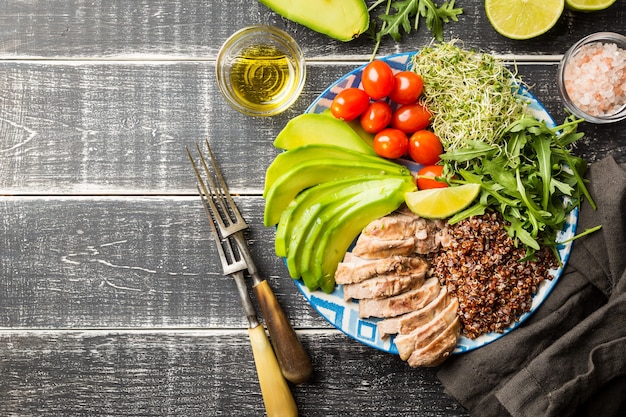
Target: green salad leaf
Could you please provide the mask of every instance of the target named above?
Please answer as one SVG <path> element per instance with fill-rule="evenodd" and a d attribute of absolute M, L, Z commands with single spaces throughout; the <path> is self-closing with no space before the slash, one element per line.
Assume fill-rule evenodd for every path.
<path fill-rule="evenodd" d="M 528 101 L 520 91 L 521 82 L 515 73 L 493 55 L 461 48 L 454 41 L 434 43 L 424 48 L 414 57 L 412 70 L 421 75 L 424 80 L 424 92 L 421 101 L 433 114 L 430 127 L 439 137 L 445 150 L 441 157 L 445 177 L 454 177 L 452 183 L 477 183 L 481 185 L 481 194 L 474 204 L 451 218 L 449 223 L 456 223 L 470 216 L 481 214 L 488 210 L 497 210 L 507 222 L 507 232 L 516 242 L 525 245 L 528 259 L 542 247 L 549 247 L 558 255 L 556 239 L 570 211 L 579 206 L 584 197 L 596 208 L 583 180 L 587 162 L 571 153 L 571 147 L 584 135 L 576 129 L 582 120 L 569 116 L 562 125 L 551 128 L 543 121 L 537 120 L 528 110 Z"/>
<path fill-rule="evenodd" d="M 373 56 L 375 56 L 381 41 L 383 37 L 388 36 L 392 37 L 396 42 L 400 41 L 402 36 L 402 31 L 409 35 L 412 30 L 418 31 L 420 20 L 424 19 L 427 29 L 430 30 L 434 38 L 440 41 L 443 41 L 443 24 L 452 21 L 458 21 L 458 15 L 463 14 L 463 9 L 454 7 L 455 0 L 445 1 L 439 6 L 432 0 L 379 0 L 369 7 L 370 12 L 382 4 L 386 2 L 385 14 L 381 14 L 377 17 L 383 22 L 379 29 L 376 24 L 372 24 L 370 33 L 376 41 L 376 45 L 374 51 Z"/>
<path fill-rule="evenodd" d="M 587 161 L 572 154 L 568 147 L 582 136 L 576 129 L 581 120 L 569 117 L 564 124 L 551 128 L 545 122 L 525 114 L 506 127 L 498 141 L 506 146 L 475 141 L 467 143 L 465 147 L 444 153 L 441 157 L 447 172 L 456 172 L 460 178 L 454 181 L 458 183 L 481 183 L 481 196 L 474 205 L 455 215 L 449 222 L 453 224 L 473 215 L 480 214 L 490 208 L 498 211 L 508 223 L 506 227 L 509 235 L 526 246 L 528 258 L 543 246 L 556 250 L 556 239 L 570 211 L 579 205 L 583 198 L 587 198 L 595 208 L 583 179 Z"/>

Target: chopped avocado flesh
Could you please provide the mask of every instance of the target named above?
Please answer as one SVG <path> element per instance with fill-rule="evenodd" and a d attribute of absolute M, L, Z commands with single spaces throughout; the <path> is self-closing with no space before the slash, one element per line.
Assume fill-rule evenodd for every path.
<path fill-rule="evenodd" d="M 341 41 L 349 41 L 357 37 L 369 28 L 369 14 L 364 0 L 258 0 L 268 7 L 285 18 L 298 23 L 320 33 Z"/>

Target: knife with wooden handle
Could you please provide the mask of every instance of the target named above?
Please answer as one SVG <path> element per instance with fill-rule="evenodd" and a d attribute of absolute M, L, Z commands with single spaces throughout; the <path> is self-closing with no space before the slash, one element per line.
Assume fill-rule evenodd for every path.
<path fill-rule="evenodd" d="M 247 261 L 248 271 L 254 282 L 253 288 L 258 299 L 275 354 L 284 378 L 295 384 L 300 384 L 307 381 L 310 377 L 312 372 L 312 365 L 310 357 L 299 340 L 287 316 L 272 290 L 267 280 L 261 279 L 251 255 L 242 231 L 232 234 L 237 243 L 242 256 Z"/>

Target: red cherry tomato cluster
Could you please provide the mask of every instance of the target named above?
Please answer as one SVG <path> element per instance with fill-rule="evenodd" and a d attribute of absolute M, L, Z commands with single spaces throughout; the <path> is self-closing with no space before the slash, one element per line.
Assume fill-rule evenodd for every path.
<path fill-rule="evenodd" d="M 374 135 L 374 149 L 380 156 L 392 159 L 399 158 L 408 153 L 411 158 L 420 164 L 428 166 L 436 164 L 443 150 L 440 140 L 433 132 L 427 129 L 430 123 L 431 112 L 417 101 L 423 92 L 423 80 L 417 73 L 410 71 L 402 71 L 395 74 L 386 62 L 379 60 L 374 60 L 365 67 L 362 73 L 362 88 L 348 88 L 337 94 L 330 107 L 330 111 L 335 117 L 348 121 L 359 119 L 361 126 L 365 131 Z M 436 183 L 435 179 L 429 181 Z"/>

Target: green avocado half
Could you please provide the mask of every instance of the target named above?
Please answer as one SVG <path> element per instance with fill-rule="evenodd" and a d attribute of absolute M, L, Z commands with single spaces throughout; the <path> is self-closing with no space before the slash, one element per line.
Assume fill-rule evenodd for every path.
<path fill-rule="evenodd" d="M 263 4 L 282 16 L 332 38 L 342 41 L 349 41 L 356 38 L 369 28 L 369 14 L 364 0 L 258 0 Z"/>

